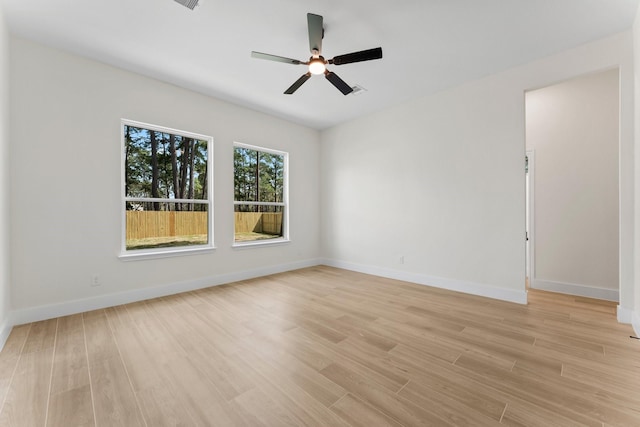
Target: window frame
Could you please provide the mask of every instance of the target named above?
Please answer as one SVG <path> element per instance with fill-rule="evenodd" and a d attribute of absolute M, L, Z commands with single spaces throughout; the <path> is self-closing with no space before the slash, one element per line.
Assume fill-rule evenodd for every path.
<path fill-rule="evenodd" d="M 234 230 L 234 234 L 232 247 L 237 248 L 266 246 L 290 243 L 289 224 L 289 153 L 284 151 L 238 142 L 233 142 L 233 155 L 238 147 L 266 153 L 274 155 L 279 155 L 283 156 L 283 168 L 284 172 L 283 181 L 283 202 L 259 202 L 235 201 L 235 189 L 233 192 L 233 207 L 234 219 L 233 224 Z M 277 238 L 269 239 L 238 242 L 235 239 L 235 205 L 272 206 L 281 206 L 283 210 L 282 236 Z M 233 167 L 233 176 L 235 179 L 235 164 Z"/>
<path fill-rule="evenodd" d="M 119 258 L 126 261 L 131 260 L 162 258 L 210 252 L 216 249 L 214 241 L 214 232 L 213 173 L 214 165 L 213 161 L 214 141 L 213 137 L 192 132 L 126 119 L 120 119 L 121 153 L 121 172 L 120 176 L 121 200 L 121 237 Z M 179 199 L 126 197 L 126 153 L 125 126 L 140 128 L 205 141 L 207 145 L 207 198 L 205 203 L 202 199 Z M 184 203 L 207 204 L 207 226 L 208 236 L 206 244 L 174 247 L 128 250 L 126 248 L 126 204 L 130 201 L 138 201 L 142 199 L 147 202 Z"/>

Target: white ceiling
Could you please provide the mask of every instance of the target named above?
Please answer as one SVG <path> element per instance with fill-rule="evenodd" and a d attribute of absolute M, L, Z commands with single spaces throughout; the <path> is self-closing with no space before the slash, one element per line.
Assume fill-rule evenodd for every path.
<path fill-rule="evenodd" d="M 436 92 L 452 86 L 628 29 L 632 26 L 639 0 L 234 0 L 204 0 L 192 11 L 172 0 L 1 0 L 12 33 L 264 112 L 315 128 L 322 129 L 415 97 Z M 363 94 L 344 96 L 321 76 L 314 76 L 292 96 L 282 92 L 307 71 L 304 66 L 252 59 L 249 54 L 253 50 L 307 61 L 309 57 L 306 12 L 324 15 L 323 55 L 328 58 L 341 54 L 382 46 L 384 58 L 380 60 L 328 67 L 348 83 L 366 88 Z"/>

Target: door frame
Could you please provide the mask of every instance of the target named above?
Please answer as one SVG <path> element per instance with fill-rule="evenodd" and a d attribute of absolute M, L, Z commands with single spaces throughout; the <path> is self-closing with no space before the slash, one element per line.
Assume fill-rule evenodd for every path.
<path fill-rule="evenodd" d="M 526 275 L 531 289 L 535 279 L 535 215 L 534 203 L 535 189 L 535 150 L 531 149 L 526 149 L 525 154 L 528 161 L 528 167 L 525 178 L 525 195 L 526 199 L 525 204 L 525 208 L 528 221 L 525 220 L 525 239 L 528 237 L 525 241 L 526 267 Z"/>

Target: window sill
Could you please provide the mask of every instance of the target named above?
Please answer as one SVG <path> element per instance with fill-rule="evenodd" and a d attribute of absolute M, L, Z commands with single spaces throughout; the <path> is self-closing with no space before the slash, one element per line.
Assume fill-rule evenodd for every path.
<path fill-rule="evenodd" d="M 264 246 L 274 246 L 286 244 L 292 242 L 288 239 L 274 239 L 272 240 L 263 240 L 243 242 L 235 242 L 231 247 L 235 249 L 252 248 Z"/>
<path fill-rule="evenodd" d="M 117 257 L 123 261 L 134 261 L 150 259 L 155 259 L 168 258 L 180 256 L 194 255 L 213 252 L 216 248 L 213 246 L 199 246 L 201 247 L 196 247 L 166 250 L 138 251 L 131 251 L 122 253 Z"/>

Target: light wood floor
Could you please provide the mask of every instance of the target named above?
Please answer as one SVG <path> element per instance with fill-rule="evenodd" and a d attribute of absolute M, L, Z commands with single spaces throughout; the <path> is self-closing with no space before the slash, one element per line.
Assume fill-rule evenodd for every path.
<path fill-rule="evenodd" d="M 172 425 L 259 426 L 413 426 L 417 425 L 640 426 L 640 341 L 630 339 L 631 327 L 617 324 L 613 303 L 530 290 L 528 307 L 329 268 L 317 267 L 224 286 L 15 327 L 0 357 L 0 426 L 153 426 Z"/>

